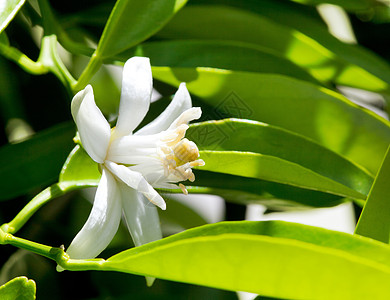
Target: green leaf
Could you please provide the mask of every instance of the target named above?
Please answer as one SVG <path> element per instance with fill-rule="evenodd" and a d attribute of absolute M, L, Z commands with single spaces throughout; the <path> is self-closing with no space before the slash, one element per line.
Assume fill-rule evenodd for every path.
<path fill-rule="evenodd" d="M 47 130 L 37 133 L 30 138 L 22 142 L 15 144 L 9 144 L 0 148 L 0 155 L 2 162 L 0 165 L 0 176 L 2 179 L 0 183 L 0 200 L 4 200 L 24 194 L 39 186 L 43 186 L 55 181 L 61 169 L 61 167 L 72 147 L 75 130 L 73 123 L 64 123 L 55 126 Z"/>
<path fill-rule="evenodd" d="M 7 26 L 12 20 L 20 9 L 24 4 L 26 0 L 6 0 L 1 4 L 0 11 L 0 34 Z"/>
<path fill-rule="evenodd" d="M 98 164 L 91 159 L 85 151 L 85 150 L 78 145 L 77 144 L 71 152 L 65 162 L 60 174 L 59 181 L 59 185 L 63 190 L 72 189 L 75 187 L 90 186 L 97 186 L 100 180 L 101 174 L 98 168 Z"/>
<path fill-rule="evenodd" d="M 271 181 L 289 185 L 311 189 L 326 192 L 345 197 L 361 199 L 365 199 L 365 195 L 351 189 L 324 176 L 318 174 L 297 164 L 272 156 L 248 152 L 222 151 L 200 151 L 200 154 L 207 164 L 201 169 L 228 174 Z"/>
<path fill-rule="evenodd" d="M 245 1 L 233 0 L 228 3 L 234 7 L 242 8 L 248 11 L 255 12 L 263 17 L 274 21 L 281 25 L 298 31 L 312 39 L 327 49 L 332 52 L 332 56 L 338 60 L 342 60 L 351 64 L 358 66 L 388 83 L 390 79 L 390 67 L 388 62 L 373 52 L 357 44 L 351 44 L 342 42 L 331 34 L 328 27 L 318 13 L 317 9 L 313 7 L 304 7 L 301 5 L 285 1 L 259 0 L 261 1 L 251 0 Z M 358 1 L 351 0 L 348 4 L 355 4 L 356 8 L 368 0 Z M 335 0 L 341 3 L 338 5 L 346 4 L 346 1 Z M 381 3 L 376 3 L 378 11 Z M 317 3 L 317 0 L 312 1 Z"/>
<path fill-rule="evenodd" d="M 256 158 L 262 160 L 274 159 L 272 157 L 280 159 L 277 163 L 283 163 L 287 162 L 295 164 L 294 168 L 300 166 L 312 171 L 322 176 L 329 178 L 365 195 L 367 195 L 371 187 L 373 179 L 365 170 L 324 147 L 302 136 L 271 125 L 253 121 L 234 119 L 228 119 L 219 121 L 211 121 L 193 124 L 188 130 L 186 135 L 190 140 L 194 141 L 205 156 L 203 158 L 208 161 L 210 158 L 218 155 L 209 151 L 245 151 L 242 155 L 254 158 L 253 153 L 262 154 L 262 158 L 258 157 Z M 222 163 L 226 165 L 226 170 L 229 170 L 229 160 L 218 159 L 213 162 L 210 161 L 210 165 Z M 206 168 L 202 167 L 200 169 L 210 170 L 216 172 L 220 168 L 224 174 L 222 164 L 215 169 L 206 165 Z M 245 165 L 249 174 L 252 167 L 254 172 L 256 168 L 253 164 Z M 282 171 L 275 168 L 275 170 L 269 170 L 272 177 Z M 299 176 L 293 175 L 291 179 L 295 180 Z M 232 153 L 234 156 L 242 154 Z M 277 181 L 281 183 L 279 175 Z M 275 181 L 265 178 L 261 178 L 266 180 Z"/>
<path fill-rule="evenodd" d="M 220 195 L 227 200 L 245 204 L 252 203 L 260 203 L 273 208 L 282 209 L 294 208 L 298 205 L 321 207 L 333 206 L 341 203 L 340 197 L 327 193 L 299 188 L 294 186 L 250 178 L 206 171 L 202 170 L 196 170 L 196 181 L 193 183 L 189 182 L 185 184 L 196 185 L 187 187 L 191 193 L 198 193 L 215 194 Z M 98 170 L 98 166 L 80 146 L 76 146 L 70 154 L 61 172 L 60 179 L 58 185 L 62 191 L 71 190 L 91 186 L 97 186 L 100 180 L 101 175 Z M 170 193 L 175 192 L 181 192 L 181 190 L 166 190 L 162 189 L 161 191 Z"/>
<path fill-rule="evenodd" d="M 96 51 L 96 56 L 103 58 L 111 56 L 130 48 L 151 36 L 166 24 L 169 20 L 186 2 L 186 0 L 163 0 L 147 1 L 125 0 L 118 0 L 113 9 L 105 27 Z"/>
<path fill-rule="evenodd" d="M 0 287 L 0 298 L 3 300 L 35 300 L 36 287 L 35 282 L 23 276 L 13 279 Z"/>
<path fill-rule="evenodd" d="M 197 67 L 209 67 L 241 71 L 282 74 L 318 84 L 319 82 L 316 80 L 304 70 L 283 57 L 267 48 L 245 43 L 227 41 L 191 40 L 176 40 L 174 41 L 164 41 L 144 43 L 130 50 L 120 54 L 117 58 L 124 63 L 129 57 L 136 56 L 142 56 L 149 57 L 153 66 L 186 67 L 196 68 Z"/>
<path fill-rule="evenodd" d="M 341 85 L 346 85 L 374 91 L 388 91 L 388 84 L 390 77 L 390 69 L 385 62 L 372 64 L 374 61 L 378 63 L 379 58 L 371 59 L 374 55 L 361 55 L 352 51 L 347 52 L 345 46 L 343 52 L 345 56 L 341 57 L 330 49 L 326 43 L 323 44 L 298 30 L 278 23 L 279 15 L 275 21 L 258 13 L 263 10 L 262 4 L 256 4 L 262 7 L 258 9 L 241 9 L 221 5 L 212 4 L 208 5 L 201 5 L 187 6 L 178 14 L 158 34 L 159 38 L 180 39 L 198 39 L 229 40 L 245 42 L 269 48 L 298 65 L 306 69 L 317 79 L 324 82 L 331 82 Z M 302 18 L 296 18 L 296 22 L 300 22 Z"/>
<path fill-rule="evenodd" d="M 390 289 L 387 284 L 390 279 L 390 247 L 366 238 L 304 225 L 277 221 L 268 222 L 227 222 L 203 226 L 145 245 L 124 251 L 100 263 L 96 269 L 126 272 L 230 290 L 252 292 L 267 296 L 294 299 L 357 299 L 370 298 L 374 299 L 390 297 Z"/>
<path fill-rule="evenodd" d="M 196 178 L 195 182 L 190 182 L 186 183 L 189 193 L 195 193 L 214 194 L 223 197 L 225 200 L 242 204 L 251 204 L 255 203 L 264 205 L 273 210 L 288 210 L 300 208 L 315 207 L 329 207 L 337 205 L 344 201 L 342 197 L 331 194 L 297 187 L 290 185 L 251 178 L 207 171 L 199 170 L 195 170 Z M 179 190 L 173 190 L 176 192 L 182 192 Z"/>
<path fill-rule="evenodd" d="M 389 122 L 377 116 L 373 113 L 354 104 L 339 94 L 306 82 L 275 74 L 264 74 L 206 68 L 179 68 L 153 67 L 153 77 L 171 85 L 177 86 L 182 82 L 186 82 L 189 91 L 212 107 L 205 113 L 205 117 L 218 118 L 234 117 L 252 119 L 281 127 L 307 137 L 360 165 L 368 169 L 371 173 L 375 174 L 380 165 L 384 154 L 390 141 L 390 133 Z"/>
<path fill-rule="evenodd" d="M 378 173 L 360 217 L 356 228 L 355 233 L 361 235 L 372 238 L 385 243 L 389 243 L 390 233 L 390 213 L 389 190 L 390 168 L 390 162 L 389 147 L 381 167 Z"/>

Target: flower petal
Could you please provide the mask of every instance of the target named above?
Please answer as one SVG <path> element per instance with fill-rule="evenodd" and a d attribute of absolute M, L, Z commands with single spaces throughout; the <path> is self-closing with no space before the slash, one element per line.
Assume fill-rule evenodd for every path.
<path fill-rule="evenodd" d="M 190 121 L 198 119 L 201 117 L 202 112 L 200 107 L 193 107 L 189 109 L 188 109 L 182 113 L 179 117 L 175 119 L 168 129 L 169 130 L 173 130 L 184 124 L 188 124 Z"/>
<path fill-rule="evenodd" d="M 121 199 L 121 194 L 114 177 L 110 173 L 109 171 L 104 168 L 103 169 L 102 177 L 98 186 L 91 212 L 86 222 L 83 227 L 73 240 L 67 251 L 70 257 L 76 259 L 85 259 L 94 258 L 102 252 L 109 244 L 117 231 L 121 217 L 121 210 L 122 206 Z"/>
<path fill-rule="evenodd" d="M 71 104 L 71 109 L 72 115 L 77 126 L 81 141 L 83 147 L 91 158 L 98 163 L 102 163 L 105 159 L 110 139 L 111 131 L 109 124 L 95 103 L 92 86 L 88 85 L 85 89 L 77 93 L 74 97 Z"/>
<path fill-rule="evenodd" d="M 152 73 L 149 58 L 141 57 L 133 57 L 126 62 L 124 66 L 123 73 L 121 95 L 118 118 L 115 130 L 115 137 L 119 137 L 130 134 L 138 126 L 145 116 L 149 108 L 152 91 Z"/>
<path fill-rule="evenodd" d="M 157 133 L 165 130 L 169 128 L 173 121 L 179 117 L 182 113 L 192 107 L 191 97 L 186 87 L 186 83 L 181 83 L 178 90 L 175 95 L 171 102 L 163 112 L 154 120 L 136 132 L 135 134 L 140 135 L 148 135 Z"/>
<path fill-rule="evenodd" d="M 109 161 L 105 161 L 105 166 L 119 179 L 125 183 L 125 184 L 141 193 L 151 202 L 159 207 L 163 210 L 167 209 L 166 208 L 166 204 L 164 200 L 158 193 L 146 180 L 141 173 L 134 171 L 130 170 L 129 168 L 122 165 L 118 165 L 115 163 Z"/>
<path fill-rule="evenodd" d="M 162 237 L 160 222 L 156 206 L 150 203 L 147 198 L 140 193 L 123 183 L 120 183 L 120 188 L 122 196 L 122 206 L 127 225 L 135 245 L 138 246 L 163 238 Z"/>

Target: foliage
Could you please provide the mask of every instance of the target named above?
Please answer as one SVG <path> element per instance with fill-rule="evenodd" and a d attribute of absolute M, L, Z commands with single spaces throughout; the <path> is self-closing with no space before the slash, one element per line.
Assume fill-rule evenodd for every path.
<path fill-rule="evenodd" d="M 1 134 L 0 163 L 0 254 L 0 299 L 126 299 L 131 296 L 141 299 L 186 299 L 190 298 L 235 299 L 237 291 L 251 292 L 266 297 L 285 299 L 386 299 L 390 297 L 389 281 L 390 277 L 390 219 L 387 193 L 390 176 L 390 124 L 386 116 L 387 101 L 390 97 L 390 57 L 383 46 L 390 20 L 390 6 L 381 0 L 334 0 L 330 1 L 276 0 L 152 0 L 100 0 L 93 3 L 38 0 L 19 1 L 5 0 L 0 5 L 0 115 L 4 129 Z M 165 238 L 135 248 L 123 227 L 99 259 L 71 260 L 60 244 L 68 245 L 87 217 L 90 206 L 87 188 L 97 186 L 101 176 L 98 166 L 79 144 L 74 144 L 76 129 L 70 113 L 70 99 L 89 83 L 94 87 L 97 104 L 105 115 L 113 120 L 118 110 L 119 98 L 116 71 L 132 56 L 150 57 L 155 89 L 162 96 L 152 105 L 145 122 L 152 120 L 162 112 L 181 82 L 186 82 L 194 104 L 203 110 L 202 120 L 190 125 L 186 137 L 196 143 L 206 165 L 195 169 L 196 181 L 186 183 L 190 194 L 219 195 L 227 204 L 226 221 L 209 225 L 206 216 L 174 199 L 180 190 L 159 190 L 167 201 L 167 211 L 159 212 Z M 260 204 L 277 211 L 330 207 L 352 201 L 357 213 L 357 224 L 354 235 L 283 221 L 247 221 L 238 212 L 248 204 Z M 363 97 L 384 100 L 375 107 L 366 108 L 349 93 L 351 89 Z M 159 278 L 152 287 L 145 287 L 143 275 Z M 341 35 L 350 25 L 348 42 Z M 56 263 L 67 272 L 55 272 Z M 333 8 L 331 17 L 323 12 Z M 341 20 L 335 27 L 331 26 L 336 19 Z"/>

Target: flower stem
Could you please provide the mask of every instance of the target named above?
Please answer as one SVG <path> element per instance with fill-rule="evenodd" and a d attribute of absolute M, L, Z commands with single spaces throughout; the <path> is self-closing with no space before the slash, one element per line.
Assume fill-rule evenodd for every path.
<path fill-rule="evenodd" d="M 49 201 L 54 198 L 62 195 L 66 192 L 60 188 L 58 184 L 54 184 L 47 188 L 40 193 L 31 200 L 16 216 L 11 222 L 2 225 L 0 228 L 3 232 L 13 234 L 17 232 L 32 216 L 37 210 Z"/>
<path fill-rule="evenodd" d="M 0 244 L 5 245 L 12 245 L 22 249 L 24 249 L 56 261 L 60 268 L 58 269 L 62 270 L 66 269 L 67 270 L 77 271 L 90 270 L 100 270 L 105 261 L 104 259 L 89 259 L 85 260 L 77 259 L 70 259 L 69 255 L 64 251 L 63 247 L 53 247 L 45 245 L 17 237 L 0 229 Z"/>
<path fill-rule="evenodd" d="M 68 89 L 71 90 L 71 86 L 77 82 L 70 73 L 64 64 L 59 56 L 57 49 L 57 35 L 53 34 L 43 36 L 41 50 L 37 63 L 41 63 L 47 67 L 53 74 L 55 74 Z"/>
<path fill-rule="evenodd" d="M 5 57 L 10 60 L 15 62 L 16 63 L 23 69 L 27 72 L 36 75 L 40 75 L 45 74 L 49 72 L 49 68 L 48 68 L 40 62 L 36 62 L 32 60 L 16 48 L 0 43 L 0 53 Z"/>
<path fill-rule="evenodd" d="M 58 53 L 57 46 L 57 33 L 59 26 L 49 4 L 47 0 L 38 0 L 39 6 L 41 10 L 43 23 L 44 32 L 44 36 L 42 40 L 41 49 L 40 56 L 39 54 L 38 62 L 42 62 L 43 65 L 47 66 L 49 70 L 57 76 L 68 89 L 70 91 L 72 91 L 70 87 L 76 83 L 76 81 L 63 63 Z"/>

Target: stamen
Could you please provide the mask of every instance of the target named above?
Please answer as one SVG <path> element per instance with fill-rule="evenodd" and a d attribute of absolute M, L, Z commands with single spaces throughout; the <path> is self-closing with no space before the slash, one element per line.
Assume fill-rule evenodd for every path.
<path fill-rule="evenodd" d="M 183 139 L 185 135 L 186 131 L 189 127 L 189 126 L 185 124 L 181 124 L 175 131 L 176 135 L 177 135 L 175 139 L 170 141 L 166 141 L 166 144 L 171 147 L 173 147 Z"/>
<path fill-rule="evenodd" d="M 205 162 L 201 159 L 197 159 L 199 160 L 193 161 L 189 163 L 190 167 L 194 167 L 203 166 L 205 165 Z"/>
<path fill-rule="evenodd" d="M 185 186 L 181 183 L 179 183 L 179 187 L 180 187 L 183 193 L 183 194 L 188 195 L 188 191 Z"/>

